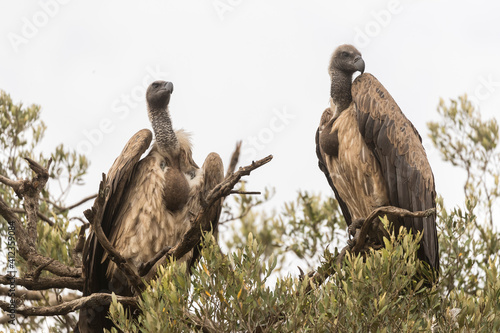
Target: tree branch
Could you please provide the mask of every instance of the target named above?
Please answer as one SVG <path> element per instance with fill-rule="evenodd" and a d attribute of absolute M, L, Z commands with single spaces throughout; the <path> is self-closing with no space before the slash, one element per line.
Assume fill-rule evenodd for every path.
<path fill-rule="evenodd" d="M 23 182 L 21 181 L 14 181 L 2 175 L 0 175 L 0 182 L 12 188 L 13 188 L 14 192 L 20 197 L 21 197 L 19 193 L 20 190 L 23 184 Z"/>
<path fill-rule="evenodd" d="M 96 293 L 89 296 L 70 301 L 65 302 L 61 304 L 53 306 L 44 306 L 36 307 L 38 306 L 31 307 L 23 305 L 16 307 L 16 314 L 27 316 L 49 316 L 64 315 L 86 307 L 96 307 L 105 305 L 109 305 L 112 301 L 112 295 L 105 293 Z M 139 297 L 132 297 L 116 296 L 117 301 L 125 305 L 136 306 Z M 0 301 L 0 307 L 5 311 L 10 311 L 10 303 L 4 301 Z"/>
<path fill-rule="evenodd" d="M 39 279 L 35 280 L 31 278 L 26 278 L 16 277 L 15 279 L 16 285 L 25 287 L 30 290 L 43 290 L 55 288 L 65 288 L 82 291 L 83 289 L 84 279 L 81 277 L 53 277 L 49 278 L 41 277 Z M 7 275 L 0 275 L 0 284 L 5 285 L 11 285 L 11 276 Z"/>
<path fill-rule="evenodd" d="M 400 217 L 428 217 L 436 213 L 435 209 L 433 208 L 423 211 L 412 212 L 398 207 L 390 206 L 383 206 L 372 211 L 362 224 L 361 228 L 356 230 L 356 233 L 353 240 L 348 242 L 348 245 L 345 246 L 338 255 L 331 257 L 327 262 L 323 264 L 315 271 L 309 272 L 306 276 L 311 280 L 306 289 L 306 293 L 311 291 L 314 286 L 319 286 L 329 277 L 334 274 L 335 270 L 333 265 L 340 265 L 343 261 L 348 250 L 355 255 L 366 251 L 366 236 L 370 230 L 380 230 L 379 227 L 380 219 L 379 221 L 378 216 L 389 215 Z M 383 232 L 385 232 L 384 237 L 390 236 L 384 228 Z M 305 277 L 302 275 L 301 279 Z"/>
<path fill-rule="evenodd" d="M 364 246 L 365 245 L 366 237 L 370 229 L 374 227 L 378 227 L 379 221 L 378 217 L 385 215 L 390 215 L 400 217 L 428 217 L 436 213 L 434 208 L 423 211 L 412 212 L 408 210 L 392 206 L 384 206 L 376 209 L 368 216 L 362 226 L 358 236 L 355 240 L 355 244 L 352 249 L 354 254 L 360 253 Z M 386 237 L 389 236 L 386 230 Z"/>
<path fill-rule="evenodd" d="M 47 222 L 50 226 L 54 226 L 56 224 L 51 220 L 48 217 L 42 213 L 38 211 L 37 214 L 39 218 L 45 222 Z M 11 210 L 16 213 L 25 214 L 26 214 L 26 211 L 24 209 L 20 208 L 12 208 Z"/>
<path fill-rule="evenodd" d="M 19 289 L 15 289 L 15 297 L 23 300 L 32 301 L 41 301 L 46 300 L 49 305 L 56 305 L 62 302 L 71 301 L 81 297 L 75 293 L 71 293 L 63 295 L 62 296 L 53 292 L 49 292 L 48 297 L 44 296 L 41 291 L 34 291 Z M 7 296 L 11 290 L 6 287 L 0 287 L 0 295 Z"/>
<path fill-rule="evenodd" d="M 239 160 L 240 151 L 241 149 L 242 141 L 237 141 L 235 149 L 231 157 L 230 163 L 227 170 L 225 178 L 226 178 L 233 174 L 236 168 L 236 166 Z"/>
<path fill-rule="evenodd" d="M 25 228 L 19 218 L 0 196 L 0 214 L 4 219 L 13 224 L 14 232 L 20 255 L 27 261 L 29 265 L 37 267 L 46 265 L 45 269 L 58 276 L 81 277 L 81 269 L 67 266 L 56 260 L 47 265 L 47 262 L 54 260 L 46 257 L 36 252 L 36 225 L 38 213 L 38 194 L 45 184 L 48 178 L 48 171 L 31 159 L 27 159 L 31 169 L 36 172 L 41 173 L 31 180 L 18 181 L 23 184 L 19 188 L 19 193 L 20 197 L 25 197 L 25 207 L 28 223 L 28 228 Z M 50 165 L 50 159 L 48 164 Z"/>
<path fill-rule="evenodd" d="M 256 191 L 243 191 L 235 190 L 231 190 L 229 194 L 233 194 L 248 195 L 260 195 L 261 193 L 262 192 Z"/>
<path fill-rule="evenodd" d="M 185 233 L 182 239 L 178 244 L 168 251 L 166 255 L 160 259 L 146 275 L 145 278 L 148 281 L 155 277 L 158 266 L 164 264 L 171 256 L 177 260 L 181 258 L 193 248 L 198 245 L 201 239 L 202 232 L 210 230 L 211 225 L 210 220 L 208 217 L 210 208 L 214 205 L 216 201 L 229 195 L 233 188 L 243 176 L 247 176 L 254 170 L 266 164 L 272 160 L 273 156 L 270 155 L 249 165 L 244 167 L 240 167 L 236 172 L 227 177 L 219 184 L 212 189 L 205 198 L 201 198 L 203 203 L 202 208 L 195 218 L 190 229 Z"/>
<path fill-rule="evenodd" d="M 54 202 L 50 200 L 43 198 L 43 200 L 51 204 L 60 212 L 73 209 L 83 204 L 88 201 L 96 198 L 98 194 L 94 194 L 84 198 L 72 205 L 66 207 L 62 207 L 58 205 Z"/>
<path fill-rule="evenodd" d="M 37 237 L 37 231 L 36 227 L 38 220 L 39 194 L 45 185 L 49 177 L 48 169 L 52 162 L 52 158 L 50 158 L 45 168 L 30 158 L 24 158 L 28 163 L 30 168 L 37 174 L 31 181 L 25 181 L 24 191 L 24 204 L 27 216 L 27 230 L 31 245 L 35 248 Z"/>

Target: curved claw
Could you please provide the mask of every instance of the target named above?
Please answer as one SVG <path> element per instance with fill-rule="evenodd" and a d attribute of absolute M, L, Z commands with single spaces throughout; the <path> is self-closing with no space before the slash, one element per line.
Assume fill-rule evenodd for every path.
<path fill-rule="evenodd" d="M 355 246 L 356 242 L 356 239 L 349 239 L 348 241 L 347 239 L 347 244 L 351 249 Z"/>
<path fill-rule="evenodd" d="M 354 220 L 348 228 L 349 235 L 353 236 L 354 237 L 356 233 L 356 230 L 362 227 L 365 220 L 361 218 L 359 219 Z"/>

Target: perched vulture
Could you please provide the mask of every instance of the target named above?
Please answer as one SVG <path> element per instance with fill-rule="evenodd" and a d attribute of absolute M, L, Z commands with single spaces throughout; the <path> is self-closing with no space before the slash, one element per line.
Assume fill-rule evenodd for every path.
<path fill-rule="evenodd" d="M 323 112 L 316 136 L 316 148 L 319 164 L 335 194 L 348 225 L 357 220 L 364 219 L 375 209 L 382 206 L 394 206 L 413 211 L 422 211 L 436 206 L 434 177 L 418 132 L 412 124 L 405 116 L 389 93 L 373 75 L 364 72 L 365 64 L 359 51 L 351 45 L 341 45 L 336 49 L 331 58 L 329 69 L 331 78 L 330 107 Z M 438 244 L 435 215 L 424 218 L 402 218 L 388 217 L 393 222 L 396 233 L 402 225 L 414 234 L 420 231 L 423 235 L 417 256 L 438 271 L 439 267 Z M 352 75 L 358 71 L 362 73 L 352 83 Z"/>
<path fill-rule="evenodd" d="M 105 204 L 104 214 L 101 224 L 104 232 L 117 251 L 137 268 L 151 259 L 163 248 L 176 245 L 191 225 L 191 219 L 200 211 L 200 195 L 205 195 L 214 187 L 223 180 L 223 166 L 219 155 L 215 153 L 209 154 L 200 170 L 192 158 L 192 148 L 189 135 L 182 130 L 173 131 L 168 106 L 173 89 L 171 82 L 155 81 L 148 87 L 146 95 L 149 116 L 156 139 L 146 157 L 139 159 L 150 146 L 152 135 L 150 130 L 144 129 L 136 133 L 129 141 L 110 169 L 107 175 L 107 183 L 110 187 L 109 199 Z M 83 294 L 86 296 L 96 292 L 115 293 L 119 295 L 130 296 L 134 294 L 125 276 L 110 259 L 97 240 L 95 234 L 91 232 L 86 242 L 83 255 L 83 269 L 85 280 Z M 102 332 L 104 328 L 110 329 L 111 323 L 106 317 L 109 307 L 81 309 L 78 327 L 81 332 Z M 221 202 L 211 210 L 210 218 L 215 232 L 220 214 Z M 181 261 L 192 261 L 197 254 L 194 249 L 184 256 Z"/>

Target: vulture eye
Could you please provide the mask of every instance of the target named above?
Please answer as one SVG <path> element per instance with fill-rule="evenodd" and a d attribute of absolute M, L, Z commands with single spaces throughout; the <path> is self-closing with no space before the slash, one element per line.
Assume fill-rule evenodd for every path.
<path fill-rule="evenodd" d="M 342 54 L 343 57 L 348 57 L 349 55 L 349 53 L 345 51 L 343 51 Z"/>
<path fill-rule="evenodd" d="M 152 84 L 153 88 L 157 88 L 159 85 L 159 84 L 155 82 L 155 83 Z"/>

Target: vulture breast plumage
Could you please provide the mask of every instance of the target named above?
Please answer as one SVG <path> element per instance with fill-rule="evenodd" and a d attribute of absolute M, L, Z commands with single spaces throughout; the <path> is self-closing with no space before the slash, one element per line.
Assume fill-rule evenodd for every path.
<path fill-rule="evenodd" d="M 382 206 L 394 206 L 413 211 L 420 211 L 435 207 L 436 194 L 433 174 L 418 132 L 412 124 L 405 116 L 389 93 L 373 75 L 364 72 L 365 63 L 358 50 L 350 45 L 341 45 L 334 53 L 330 62 L 331 90 L 330 107 L 323 112 L 316 136 L 317 152 L 319 164 L 335 194 L 348 225 L 358 219 L 364 219 L 375 209 Z M 396 230 L 402 225 L 415 234 L 419 231 L 424 233 L 417 256 L 439 270 L 438 244 L 435 215 L 424 218 L 390 218 Z M 363 72 L 352 83 L 352 76 L 355 71 Z"/>
<path fill-rule="evenodd" d="M 153 136 L 150 130 L 144 129 L 136 133 L 128 142 L 108 172 L 106 185 L 111 189 L 105 204 L 101 225 L 107 237 L 119 253 L 137 268 L 151 259 L 161 250 L 168 246 L 175 246 L 190 227 L 192 218 L 201 210 L 200 195 L 205 195 L 214 187 L 223 180 L 223 164 L 218 154 L 210 152 L 201 169 L 197 166 L 192 157 L 192 149 L 189 135 L 183 130 L 173 131 L 168 106 L 173 87 L 170 82 L 156 81 L 150 85 L 147 92 L 148 112 L 154 131 L 156 141 L 151 145 Z M 85 244 L 83 256 L 83 269 L 85 280 L 83 296 L 98 292 L 115 293 L 119 295 L 130 296 L 134 293 L 125 276 L 110 259 L 97 240 L 92 230 Z M 102 307 L 81 309 L 78 327 L 79 332 L 100 332 L 111 327 L 111 322 L 106 318 L 108 307 Z M 222 202 L 219 202 L 211 212 L 210 218 L 216 235 Z M 196 248 L 179 260 L 191 263 L 196 259 L 197 252 Z M 142 159 L 140 157 L 151 147 L 148 154 Z"/>

